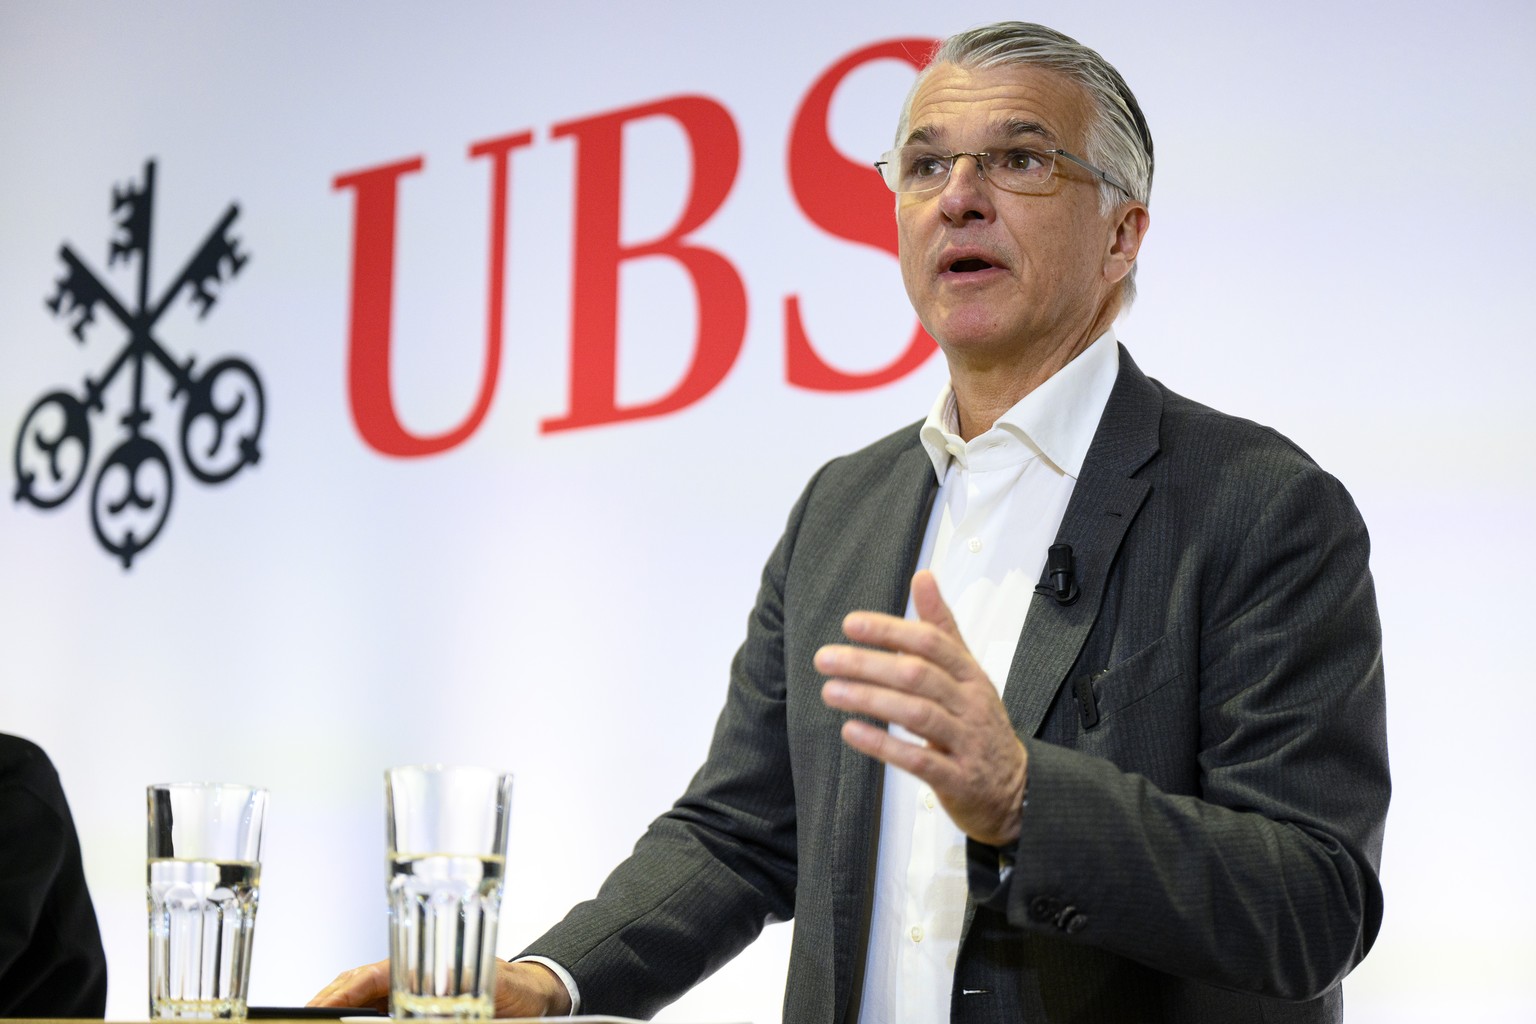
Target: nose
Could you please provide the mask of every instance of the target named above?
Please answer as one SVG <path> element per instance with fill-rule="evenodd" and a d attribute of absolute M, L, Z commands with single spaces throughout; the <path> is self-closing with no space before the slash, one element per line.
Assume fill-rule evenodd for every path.
<path fill-rule="evenodd" d="M 960 152 L 953 154 L 951 162 L 951 178 L 959 170 L 961 157 L 970 157 L 975 165 L 976 176 L 985 182 L 985 170 L 983 158 L 986 154 Z"/>
<path fill-rule="evenodd" d="M 955 153 L 950 174 L 939 196 L 939 209 L 947 219 L 956 223 L 973 219 L 989 220 L 994 214 L 991 191 L 985 175 L 983 162 L 980 154 L 968 153 Z M 968 157 L 974 166 L 974 174 L 963 162 Z"/>

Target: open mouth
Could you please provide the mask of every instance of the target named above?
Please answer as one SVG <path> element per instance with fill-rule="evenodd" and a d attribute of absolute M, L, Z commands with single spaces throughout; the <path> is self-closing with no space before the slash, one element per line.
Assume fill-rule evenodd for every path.
<path fill-rule="evenodd" d="M 980 258 L 964 258 L 954 262 L 947 270 L 952 273 L 973 273 L 993 268 L 994 264 Z"/>

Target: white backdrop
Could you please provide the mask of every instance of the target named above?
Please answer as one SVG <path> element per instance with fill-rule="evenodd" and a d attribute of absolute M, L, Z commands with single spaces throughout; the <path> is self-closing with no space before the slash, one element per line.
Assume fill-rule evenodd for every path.
<path fill-rule="evenodd" d="M 1350 486 L 1371 528 L 1385 634 L 1395 792 L 1385 852 L 1386 922 L 1374 952 L 1346 984 L 1351 1022 L 1528 1021 L 1536 1014 L 1536 887 L 1530 869 L 1535 698 L 1524 642 L 1533 606 L 1532 250 L 1536 11 L 1529 3 L 1248 5 L 923 3 L 631 4 L 86 4 L 13 1 L 0 7 L 0 418 L 6 494 L 14 495 L 16 434 L 35 400 L 102 372 L 127 336 L 104 305 L 80 345 L 48 307 L 65 242 L 118 294 L 133 296 L 135 262 L 107 264 L 111 194 L 156 161 L 152 294 L 161 292 L 232 201 L 244 264 L 203 321 L 183 294 L 156 329 L 177 359 L 248 358 L 267 399 L 260 462 L 218 487 L 195 483 L 176 452 L 177 403 L 158 369 L 145 377 L 152 432 L 172 455 L 175 501 L 164 532 L 124 570 L 92 537 L 88 486 L 52 512 L 15 500 L 0 505 L 0 725 L 49 749 L 72 802 L 111 966 L 110 1017 L 144 1014 L 143 786 L 182 777 L 255 781 L 273 790 L 251 994 L 256 1004 L 298 1004 L 341 968 L 383 955 L 382 769 L 437 759 L 504 767 L 517 775 L 502 954 L 514 952 L 587 894 L 683 786 L 702 755 L 761 567 L 799 487 L 819 463 L 923 415 L 943 376 L 939 358 L 878 389 L 820 394 L 785 383 L 785 297 L 798 295 L 816 349 L 848 372 L 884 367 L 905 348 L 914 322 L 889 254 L 832 236 L 794 202 L 785 160 L 792 121 L 810 85 L 847 54 L 888 39 L 940 36 L 990 19 L 1027 16 L 1074 34 L 1115 61 L 1139 96 L 1157 143 L 1158 170 L 1137 305 L 1119 329 L 1144 369 L 1187 395 L 1281 428 Z M 576 145 L 555 126 L 687 94 L 727 109 L 740 137 L 740 166 L 723 204 L 688 239 L 728 259 L 747 293 L 746 339 L 728 375 L 702 399 L 670 415 L 575 430 L 540 430 L 569 409 Z M 463 421 L 479 390 L 485 346 L 490 165 L 470 145 L 527 130 L 533 140 L 512 152 L 501 372 L 488 414 L 462 445 L 419 459 L 380 455 L 355 428 L 347 381 L 354 196 L 336 177 L 420 157 L 424 168 L 400 179 L 392 391 L 407 430 L 437 434 Z M 671 391 L 690 361 L 697 316 L 691 282 L 674 259 L 629 260 L 620 270 L 618 400 L 638 405 Z M 625 133 L 622 238 L 640 243 L 674 226 L 690 189 L 688 140 L 673 120 L 650 117 Z M 660 1018 L 777 1020 L 790 925 L 783 925 Z M 829 126 L 837 150 L 863 161 L 886 149 L 912 69 L 889 59 L 860 67 L 836 91 Z M 94 469 L 123 434 L 126 374 L 92 416 Z"/>

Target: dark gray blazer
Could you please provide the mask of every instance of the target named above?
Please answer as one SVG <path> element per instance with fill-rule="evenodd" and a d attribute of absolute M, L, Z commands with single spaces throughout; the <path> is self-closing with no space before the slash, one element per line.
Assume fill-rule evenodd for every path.
<path fill-rule="evenodd" d="M 1364 525 L 1345 490 L 1281 435 L 1184 400 L 1143 375 L 1122 348 L 1120 372 L 1058 534 L 1073 547 L 1081 596 L 1072 604 L 1034 597 L 1002 698 L 1029 752 L 1029 790 L 1021 837 L 1011 851 L 971 845 L 971 898 L 955 976 L 953 1021 L 1189 1022 L 1340 1021 L 1342 979 L 1374 941 L 1383 908 L 1377 874 L 1389 790 L 1380 638 Z M 707 760 L 677 805 L 657 820 L 597 894 L 529 948 L 569 968 L 588 1011 L 647 1017 L 726 961 L 773 919 L 796 919 L 783 1020 L 801 1024 L 855 1020 L 866 946 L 883 769 L 839 741 L 840 715 L 823 706 L 812 652 L 840 638 L 840 619 L 854 608 L 902 612 L 936 484 L 915 425 L 824 467 L 805 489 L 768 564 Z"/>

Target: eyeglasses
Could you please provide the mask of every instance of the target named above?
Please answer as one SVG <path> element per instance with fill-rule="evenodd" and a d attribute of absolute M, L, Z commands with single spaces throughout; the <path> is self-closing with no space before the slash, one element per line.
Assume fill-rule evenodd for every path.
<path fill-rule="evenodd" d="M 887 151 L 874 165 L 891 191 L 898 194 L 920 193 L 944 188 L 959 157 L 968 156 L 975 161 L 981 178 L 1001 189 L 1018 194 L 1043 194 L 1049 190 L 1057 158 L 1063 158 L 1088 170 L 1098 179 L 1118 189 L 1129 198 L 1134 198 L 1129 188 L 1102 169 L 1063 149 L 1036 150 L 1018 147 L 995 152 L 945 154 L 923 145 L 908 145 Z"/>

